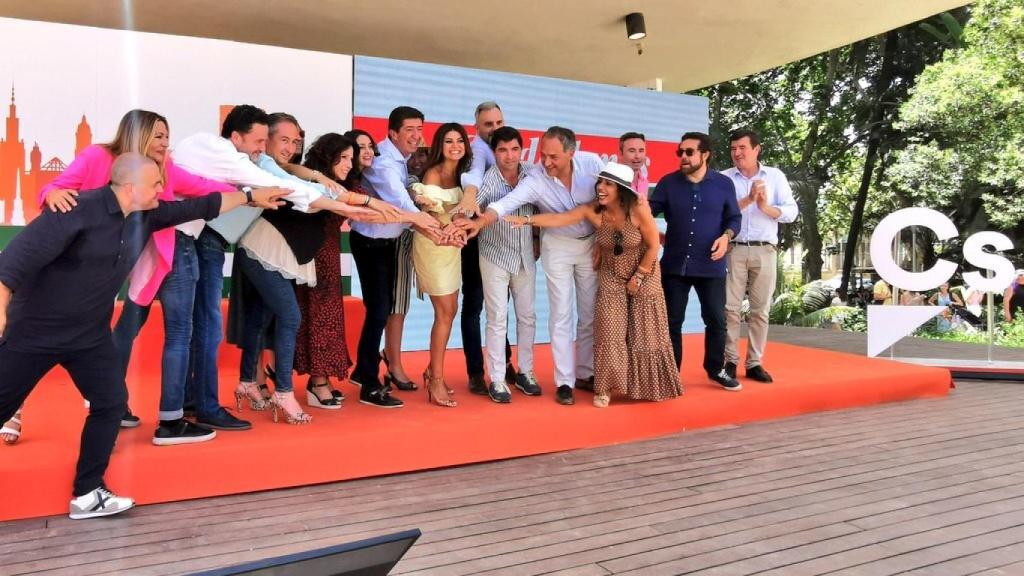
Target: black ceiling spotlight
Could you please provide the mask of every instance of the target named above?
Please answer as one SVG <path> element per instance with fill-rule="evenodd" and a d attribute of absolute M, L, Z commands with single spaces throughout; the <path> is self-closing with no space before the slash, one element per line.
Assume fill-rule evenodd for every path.
<path fill-rule="evenodd" d="M 643 39 L 647 36 L 644 18 L 643 14 L 639 12 L 635 12 L 627 15 L 625 18 L 628 40 L 638 41 Z"/>

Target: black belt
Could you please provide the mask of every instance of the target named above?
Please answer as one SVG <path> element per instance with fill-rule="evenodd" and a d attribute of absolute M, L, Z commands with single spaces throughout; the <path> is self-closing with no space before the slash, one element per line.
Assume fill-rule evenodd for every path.
<path fill-rule="evenodd" d="M 733 244 L 747 246 L 776 246 L 772 243 L 767 241 L 734 241 Z"/>

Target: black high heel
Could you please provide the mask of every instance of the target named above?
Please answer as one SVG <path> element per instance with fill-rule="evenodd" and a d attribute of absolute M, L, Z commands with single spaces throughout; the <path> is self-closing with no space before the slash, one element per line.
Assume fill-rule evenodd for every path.
<path fill-rule="evenodd" d="M 276 382 L 276 372 L 269 364 L 264 366 L 264 373 L 269 381 Z M 331 393 L 334 399 L 340 402 L 346 399 L 341 391 L 331 388 Z M 264 393 L 265 401 L 270 402 L 270 395 L 269 388 L 264 384 L 260 384 L 259 386 L 261 393 Z"/>
<path fill-rule="evenodd" d="M 387 374 L 383 377 L 383 384 L 386 386 L 390 384 L 394 385 L 395 388 L 402 391 L 414 391 L 419 389 L 413 381 L 402 381 L 396 378 L 392 373 L 390 369 L 390 363 L 386 356 L 386 352 L 382 351 L 380 353 L 380 358 L 384 364 L 387 370 Z"/>
<path fill-rule="evenodd" d="M 320 384 L 313 384 L 311 377 L 306 386 L 307 396 L 307 404 L 312 407 L 337 410 L 341 408 L 342 403 L 338 398 L 332 395 L 327 399 L 321 399 L 314 391 L 315 388 L 326 388 L 330 386 L 328 382 Z"/>

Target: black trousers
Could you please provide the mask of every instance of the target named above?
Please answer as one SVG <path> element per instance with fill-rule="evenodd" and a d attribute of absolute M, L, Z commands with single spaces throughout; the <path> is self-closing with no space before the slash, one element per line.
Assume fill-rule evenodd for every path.
<path fill-rule="evenodd" d="M 83 426 L 73 491 L 75 497 L 85 494 L 101 486 L 127 405 L 127 391 L 119 357 L 111 340 L 109 339 L 101 345 L 89 349 L 52 353 L 34 353 L 12 350 L 10 341 L 0 341 L 0 422 L 5 422 L 12 417 L 38 383 L 53 367 L 60 365 L 66 369 L 83 397 L 90 402 L 89 413 Z"/>
<path fill-rule="evenodd" d="M 350 235 L 351 249 L 361 283 L 363 302 L 366 309 L 366 317 L 362 327 L 358 345 L 356 362 L 351 378 L 362 384 L 362 393 L 368 393 L 382 387 L 379 379 L 380 347 L 384 331 L 393 303 L 393 290 L 396 271 L 396 261 L 397 239 L 378 239 L 366 237 L 353 230 Z"/>
<path fill-rule="evenodd" d="M 477 237 L 468 241 L 461 254 L 462 278 L 462 307 L 460 317 L 460 324 L 468 376 L 484 376 L 483 342 L 480 327 L 485 298 L 479 259 L 479 245 Z M 511 362 L 511 345 L 506 336 L 506 363 Z M 503 375 L 491 375 L 492 381 Z"/>
<path fill-rule="evenodd" d="M 676 363 L 681 369 L 682 355 L 682 328 L 691 287 L 695 289 L 700 303 L 702 319 L 705 325 L 705 339 L 703 367 L 710 376 L 716 374 L 724 367 L 724 356 L 727 330 L 725 313 L 726 299 L 726 278 L 686 276 L 667 274 L 663 274 L 662 281 L 668 314 L 669 331 Z"/>

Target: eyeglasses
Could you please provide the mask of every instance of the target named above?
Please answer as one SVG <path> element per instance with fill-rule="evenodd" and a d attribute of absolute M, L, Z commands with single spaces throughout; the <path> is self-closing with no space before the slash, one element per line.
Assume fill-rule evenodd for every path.
<path fill-rule="evenodd" d="M 691 157 L 700 152 L 697 148 L 680 148 L 675 151 L 676 156 L 681 158 L 685 155 L 687 157 Z"/>
<path fill-rule="evenodd" d="M 621 256 L 624 250 L 623 244 L 624 240 L 624 236 L 622 232 L 615 232 L 613 236 L 614 243 L 613 254 L 616 256 Z"/>

